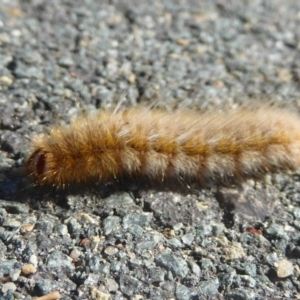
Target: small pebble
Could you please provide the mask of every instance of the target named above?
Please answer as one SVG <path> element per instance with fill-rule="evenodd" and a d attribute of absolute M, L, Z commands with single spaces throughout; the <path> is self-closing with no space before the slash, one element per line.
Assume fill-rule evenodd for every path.
<path fill-rule="evenodd" d="M 43 296 L 35 298 L 35 300 L 56 300 L 61 298 L 61 296 L 59 292 L 58 291 L 54 291 L 56 292 L 53 292 Z"/>
<path fill-rule="evenodd" d="M 4 283 L 2 287 L 2 289 L 3 293 L 4 293 L 10 290 L 10 291 L 15 292 L 16 288 L 17 288 L 15 284 L 12 282 L 6 282 L 8 283 Z"/>
<path fill-rule="evenodd" d="M 70 254 L 70 257 L 73 259 L 78 259 L 81 254 L 81 251 L 77 249 L 73 249 Z"/>
<path fill-rule="evenodd" d="M 47 262 L 47 266 L 50 268 L 54 269 L 63 268 L 71 270 L 75 269 L 74 268 L 74 266 L 70 257 L 58 250 L 54 250 L 49 256 Z"/>
<path fill-rule="evenodd" d="M 206 281 L 201 281 L 199 284 L 199 286 L 204 296 L 205 295 L 211 297 L 218 294 L 218 289 L 220 284 L 218 278 L 214 279 L 213 279 Z"/>
<path fill-rule="evenodd" d="M 118 283 L 113 279 L 108 279 L 106 283 L 107 287 L 109 292 L 115 292 L 119 287 Z"/>
<path fill-rule="evenodd" d="M 29 259 L 29 262 L 36 267 L 37 267 L 38 263 L 38 259 L 36 255 L 34 254 L 32 254 Z"/>
<path fill-rule="evenodd" d="M 279 261 L 278 260 L 277 275 L 280 278 L 285 278 L 292 275 L 294 270 L 293 265 L 291 262 L 285 259 L 283 259 Z"/>
<path fill-rule="evenodd" d="M 33 224 L 26 224 L 22 226 L 21 227 L 21 232 L 23 233 L 32 231 L 35 225 Z"/>
<path fill-rule="evenodd" d="M 193 261 L 188 261 L 188 264 L 194 274 L 199 277 L 201 274 L 201 270 L 198 264 Z"/>
<path fill-rule="evenodd" d="M 109 216 L 103 220 L 103 231 L 105 236 L 106 236 L 117 230 L 120 226 L 121 220 L 119 217 L 115 216 Z"/>
<path fill-rule="evenodd" d="M 148 226 L 152 220 L 153 216 L 153 214 L 152 213 L 144 212 L 145 213 L 137 214 L 132 214 L 126 215 L 123 221 L 124 228 L 127 229 L 133 225 L 135 224 L 141 226 Z"/>
<path fill-rule="evenodd" d="M 107 255 L 111 256 L 117 253 L 119 251 L 114 247 L 111 246 L 107 247 L 104 251 Z"/>
<path fill-rule="evenodd" d="M 0 79 L 0 83 L 7 84 L 7 85 L 11 85 L 13 83 L 13 79 L 7 76 L 1 76 Z"/>
<path fill-rule="evenodd" d="M 188 274 L 189 270 L 187 263 L 183 258 L 179 257 L 179 256 L 169 252 L 165 252 L 160 254 L 155 258 L 155 262 L 157 266 L 160 266 L 169 271 L 170 271 L 176 275 L 176 276 L 183 277 L 183 278 Z"/>
<path fill-rule="evenodd" d="M 120 280 L 120 288 L 123 293 L 128 296 L 132 296 L 138 292 L 142 285 L 140 281 L 134 277 L 133 276 L 125 275 L 121 275 Z"/>
<path fill-rule="evenodd" d="M 149 275 L 152 281 L 152 283 L 154 283 L 163 282 L 165 277 L 166 271 L 164 269 L 160 268 L 149 268 Z"/>
<path fill-rule="evenodd" d="M 225 249 L 224 249 L 227 255 L 226 255 L 227 257 L 226 258 L 230 260 L 239 259 L 240 259 L 246 256 L 246 253 L 245 253 L 243 248 L 241 244 L 239 243 L 233 242 Z"/>
<path fill-rule="evenodd" d="M 64 224 L 59 224 L 56 228 L 55 226 L 55 231 L 59 233 L 61 236 L 62 234 L 62 236 L 67 234 L 68 232 L 68 227 Z"/>
<path fill-rule="evenodd" d="M 179 284 L 176 288 L 176 299 L 181 300 L 187 300 L 191 299 L 190 291 L 186 286 Z"/>
<path fill-rule="evenodd" d="M 58 60 L 58 65 L 60 65 L 62 67 L 69 67 L 73 65 L 74 63 L 71 57 L 64 57 L 66 56 L 62 57 Z"/>
<path fill-rule="evenodd" d="M 31 274 L 36 273 L 37 269 L 36 268 L 33 264 L 24 264 L 22 267 L 22 273 L 26 275 L 27 275 Z"/>
<path fill-rule="evenodd" d="M 93 300 L 109 300 L 111 299 L 111 295 L 103 292 L 99 290 L 95 287 L 91 287 L 91 296 Z"/>
<path fill-rule="evenodd" d="M 184 246 L 180 241 L 179 239 L 175 238 L 170 238 L 172 239 L 168 239 L 167 242 L 168 247 L 177 249 L 180 248 L 184 247 Z"/>
<path fill-rule="evenodd" d="M 192 243 L 194 239 L 194 235 L 192 234 L 184 234 L 186 235 L 182 236 L 182 238 L 181 238 L 183 243 L 189 246 L 191 246 Z"/>
<path fill-rule="evenodd" d="M 21 273 L 21 270 L 19 269 L 13 269 L 9 274 L 11 280 L 14 281 L 18 280 L 19 277 Z"/>
<path fill-rule="evenodd" d="M 99 274 L 95 274 L 91 273 L 91 275 L 90 273 L 84 282 L 84 285 L 92 286 L 96 286 L 100 280 L 100 276 Z"/>

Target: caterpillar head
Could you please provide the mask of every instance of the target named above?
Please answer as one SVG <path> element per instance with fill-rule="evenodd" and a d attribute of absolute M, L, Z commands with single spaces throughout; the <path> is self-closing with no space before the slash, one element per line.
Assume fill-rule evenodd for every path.
<path fill-rule="evenodd" d="M 44 151 L 40 149 L 37 149 L 31 154 L 26 163 L 25 167 L 27 175 L 34 181 L 38 183 L 42 183 L 46 179 L 45 174 L 47 174 L 47 165 L 46 167 L 47 152 Z"/>

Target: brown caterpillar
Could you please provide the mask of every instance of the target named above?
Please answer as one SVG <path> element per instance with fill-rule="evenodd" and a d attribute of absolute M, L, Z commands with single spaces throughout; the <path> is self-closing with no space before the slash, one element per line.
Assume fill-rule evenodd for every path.
<path fill-rule="evenodd" d="M 280 109 L 262 108 L 255 110 L 242 109 L 220 113 L 175 112 L 171 113 L 165 111 L 131 108 L 124 111 L 112 112 L 102 110 L 95 115 L 74 119 L 69 126 L 53 127 L 49 135 L 44 134 L 36 136 L 32 142 L 32 153 L 26 163 L 26 170 L 29 176 L 39 184 L 48 184 L 60 187 L 71 184 L 83 183 L 93 181 L 104 182 L 124 177 L 145 178 L 162 180 L 166 178 L 179 177 L 204 184 L 208 181 L 237 181 L 271 172 L 293 170 L 300 165 L 300 118 L 295 114 Z"/>

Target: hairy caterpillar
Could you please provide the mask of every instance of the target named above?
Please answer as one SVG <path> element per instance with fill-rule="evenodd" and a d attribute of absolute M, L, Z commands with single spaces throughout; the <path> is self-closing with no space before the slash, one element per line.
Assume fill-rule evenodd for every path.
<path fill-rule="evenodd" d="M 32 152 L 25 164 L 26 170 L 29 176 L 39 184 L 48 184 L 60 187 L 67 185 L 95 181 L 104 182 L 124 177 L 145 178 L 162 180 L 166 178 L 180 177 L 204 184 L 208 181 L 236 181 L 270 172 L 293 170 L 300 165 L 300 118 L 295 114 L 283 110 L 270 108 L 262 108 L 255 110 L 242 109 L 220 113 L 175 112 L 171 113 L 160 110 L 150 110 L 138 108 L 131 108 L 123 111 L 111 112 L 103 110 L 94 115 L 83 116 L 73 120 L 69 126 L 58 126 L 51 129 L 50 133 L 36 136 L 32 142 Z"/>

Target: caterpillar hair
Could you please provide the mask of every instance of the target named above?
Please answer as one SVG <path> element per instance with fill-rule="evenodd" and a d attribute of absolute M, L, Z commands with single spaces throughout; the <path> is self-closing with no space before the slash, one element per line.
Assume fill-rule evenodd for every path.
<path fill-rule="evenodd" d="M 244 109 L 238 109 L 233 111 L 200 113 L 196 112 L 168 112 L 161 110 L 151 110 L 143 108 L 132 108 L 116 112 L 101 110 L 96 114 L 92 114 L 75 118 L 70 125 L 52 127 L 49 134 L 38 135 L 32 139 L 32 151 L 27 160 L 25 166 L 27 174 L 38 184 L 48 184 L 60 188 L 71 184 L 87 183 L 91 181 L 104 182 L 125 177 L 165 180 L 164 178 L 180 178 L 205 184 L 212 181 L 216 182 L 237 181 L 259 176 L 269 172 L 276 172 L 294 170 L 300 165 L 300 118 L 291 112 L 274 108 Z"/>

